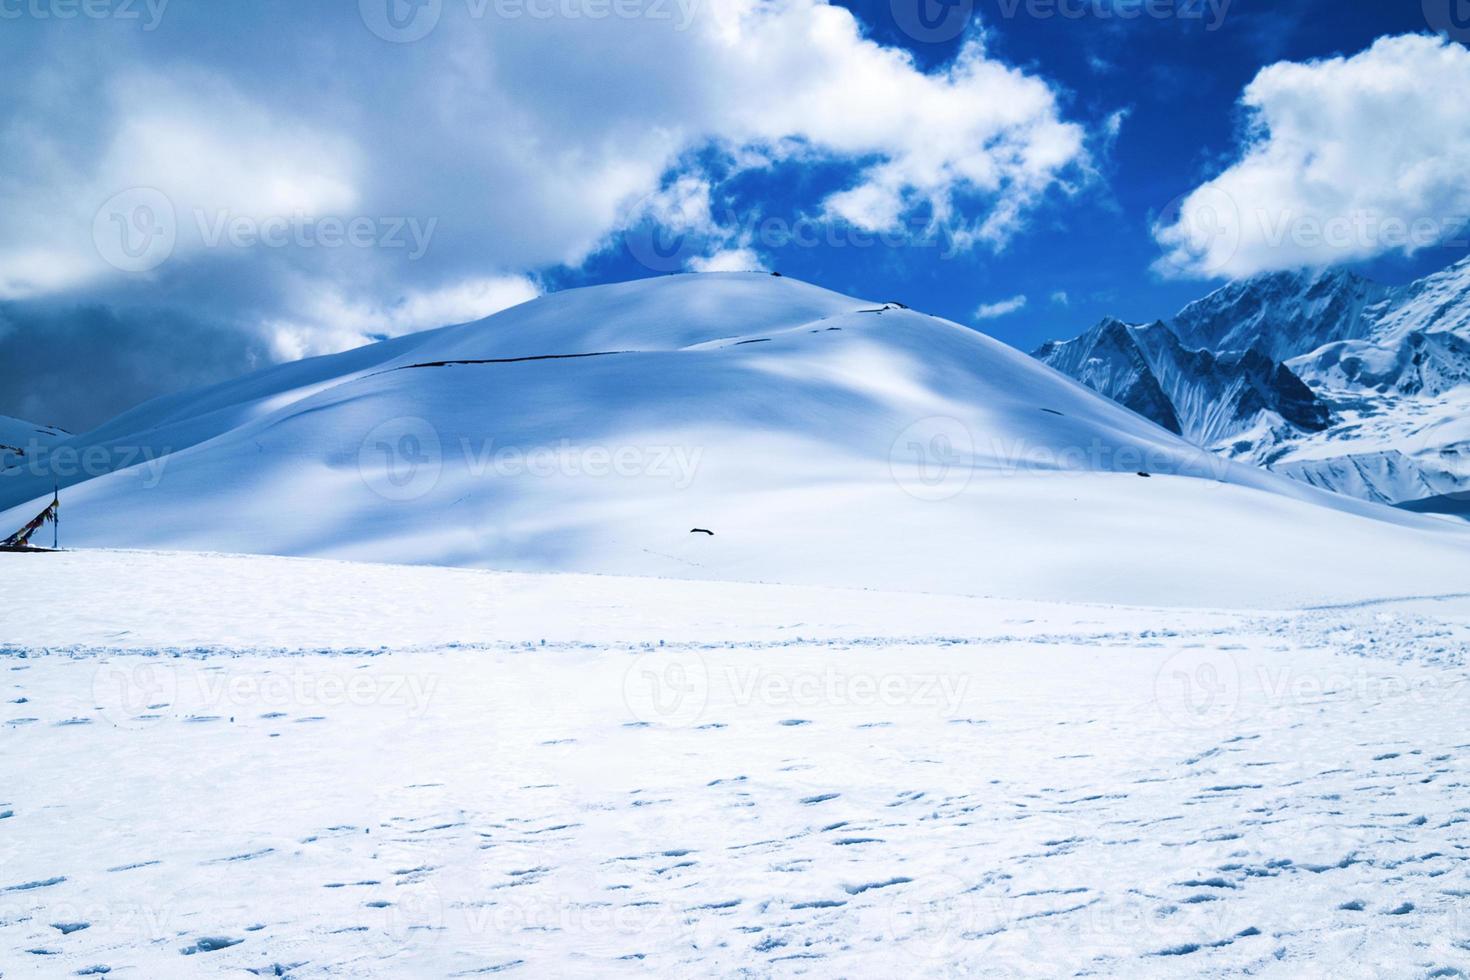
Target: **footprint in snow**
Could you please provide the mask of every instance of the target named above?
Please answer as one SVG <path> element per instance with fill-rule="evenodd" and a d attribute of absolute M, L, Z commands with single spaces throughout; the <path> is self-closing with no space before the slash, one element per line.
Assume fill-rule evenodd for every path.
<path fill-rule="evenodd" d="M 187 956 L 218 951 L 243 943 L 243 939 L 224 936 L 205 936 L 198 939 L 191 945 L 181 948 L 180 953 Z"/>

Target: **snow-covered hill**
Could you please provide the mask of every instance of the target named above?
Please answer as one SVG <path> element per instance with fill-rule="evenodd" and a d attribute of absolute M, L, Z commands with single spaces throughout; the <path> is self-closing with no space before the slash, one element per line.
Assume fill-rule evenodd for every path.
<path fill-rule="evenodd" d="M 63 545 L 175 548 L 473 566 L 1049 597 L 1222 604 L 1436 589 L 1466 565 L 1468 537 L 1442 521 L 1369 506 L 1213 456 L 1028 357 L 973 330 L 892 305 L 854 299 L 785 278 L 752 273 L 677 276 L 557 293 L 488 318 L 261 372 L 234 382 L 149 403 L 64 446 L 84 459 L 135 459 L 125 470 L 81 479 L 62 491 Z M 50 491 L 50 480 L 20 476 L 6 486 L 4 523 L 20 523 Z"/>
<path fill-rule="evenodd" d="M 1340 494 L 1429 512 L 1462 513 L 1456 497 L 1470 491 L 1470 446 L 1456 422 L 1470 387 L 1470 258 L 1403 287 L 1386 287 L 1341 270 L 1274 273 L 1231 283 L 1184 308 L 1170 323 L 1130 329 L 1135 337 L 1153 337 L 1152 348 L 1171 351 L 1167 363 L 1187 365 L 1171 382 L 1159 385 L 1181 432 L 1199 444 Z M 1271 366 L 1298 412 L 1280 410 L 1249 421 L 1242 417 L 1235 392 L 1221 388 L 1215 364 L 1241 358 L 1285 361 Z M 1136 395 L 1115 385 L 1097 383 L 1119 371 L 1057 354 L 1079 345 L 1092 347 L 1098 327 L 1069 342 L 1046 344 L 1036 356 L 1136 409 Z M 1157 356 L 1145 358 L 1156 375 Z M 1311 392 L 1301 397 L 1298 378 Z M 1106 362 L 1109 356 L 1104 350 L 1093 357 Z"/>

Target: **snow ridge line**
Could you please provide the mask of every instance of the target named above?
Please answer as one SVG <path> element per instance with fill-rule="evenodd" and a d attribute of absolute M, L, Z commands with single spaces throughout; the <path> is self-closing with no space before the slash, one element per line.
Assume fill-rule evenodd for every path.
<path fill-rule="evenodd" d="M 1239 630 L 1221 627 L 1192 630 L 1158 630 L 1020 635 L 951 636 L 935 635 L 898 636 L 890 635 L 743 640 L 512 640 L 481 642 L 452 642 L 366 647 L 310 647 L 205 645 L 185 647 L 119 647 L 86 644 L 39 646 L 16 645 L 0 646 L 0 658 L 28 659 L 46 657 L 81 659 L 109 656 L 142 656 L 176 659 L 204 659 L 215 657 L 372 656 L 406 653 L 447 652 L 484 652 L 488 653 L 594 651 L 641 654 L 659 651 L 680 652 L 735 649 L 753 651 L 830 647 L 836 649 L 906 646 L 965 646 L 988 647 L 1028 643 L 1040 646 L 1120 644 L 1157 645 L 1164 640 L 1235 636 Z"/>

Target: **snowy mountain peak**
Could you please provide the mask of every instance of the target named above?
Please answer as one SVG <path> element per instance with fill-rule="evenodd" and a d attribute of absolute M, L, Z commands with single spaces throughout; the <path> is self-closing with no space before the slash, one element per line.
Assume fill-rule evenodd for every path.
<path fill-rule="evenodd" d="M 1470 486 L 1470 460 L 1458 448 L 1467 438 L 1455 422 L 1470 394 L 1470 260 L 1469 256 L 1440 271 L 1401 287 L 1385 287 L 1346 270 L 1280 272 L 1233 282 L 1186 306 L 1168 327 L 1144 329 L 1106 322 L 1071 343 L 1043 345 L 1037 356 L 1165 425 L 1168 416 L 1136 395 L 1150 385 L 1137 379 L 1130 388 L 1118 386 L 1098 362 L 1069 353 L 1077 342 L 1095 349 L 1101 335 L 1155 340 L 1139 344 L 1184 433 L 1205 445 L 1265 464 L 1296 479 L 1364 499 L 1400 504 L 1421 500 L 1447 500 Z M 1218 385 L 1222 370 L 1249 382 L 1232 390 Z M 1186 348 L 1198 348 L 1184 358 L 1169 345 L 1174 337 Z M 1182 373 L 1172 377 L 1163 363 L 1173 363 Z"/>
<path fill-rule="evenodd" d="M 1255 347 L 1279 362 L 1334 341 L 1369 336 L 1374 321 L 1367 311 L 1390 293 L 1389 289 L 1349 271 L 1330 269 L 1271 273 L 1232 282 L 1181 309 L 1171 324 L 1185 346 L 1216 351 L 1239 350 Z"/>
<path fill-rule="evenodd" d="M 1162 324 L 1134 325 L 1109 317 L 1073 340 L 1047 342 L 1033 355 L 1050 366 L 1076 379 L 1172 432 L 1181 435 L 1183 428 L 1171 402 L 1161 386 L 1143 338 L 1149 332 L 1162 328 Z"/>
<path fill-rule="evenodd" d="M 1288 427 L 1314 432 L 1327 426 L 1330 413 L 1289 369 L 1255 348 L 1216 354 L 1186 348 L 1164 322 L 1133 326 L 1109 317 L 1074 340 L 1044 344 L 1033 356 L 1199 445 L 1214 446 L 1237 441 L 1242 432 L 1271 433 Z"/>

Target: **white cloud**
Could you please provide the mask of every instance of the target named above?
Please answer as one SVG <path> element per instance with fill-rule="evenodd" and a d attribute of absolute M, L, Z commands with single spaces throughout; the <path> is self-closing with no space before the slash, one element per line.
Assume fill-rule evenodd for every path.
<path fill-rule="evenodd" d="M 288 26 L 270 4 L 175 4 L 158 31 L 57 29 L 28 17 L 8 24 L 0 42 L 0 78 L 8 97 L 0 119 L 0 297 L 167 307 L 278 340 L 280 355 L 346 346 L 366 334 L 426 326 L 425 316 L 459 317 L 456 306 L 403 300 L 417 291 L 473 291 L 479 281 L 583 262 L 620 239 L 631 214 L 672 220 L 690 242 L 687 267 L 723 267 L 761 253 L 748 219 L 848 222 L 866 231 L 891 231 L 920 215 L 944 225 L 946 245 L 1001 248 L 1050 191 L 1071 192 L 1093 178 L 1082 126 L 1067 120 L 1049 82 L 990 55 L 977 31 L 950 62 L 925 70 L 905 50 L 876 43 L 848 9 L 819 0 L 714 0 L 645 6 L 640 17 L 507 17 L 496 4 L 435 3 L 438 24 L 419 41 L 394 45 L 373 34 L 350 2 L 292 5 Z M 431 247 L 420 256 L 382 248 L 210 247 L 195 214 L 204 216 L 409 219 L 434 228 Z M 160 263 L 119 270 L 100 253 L 93 227 L 112 194 L 134 187 L 158 188 L 176 211 L 176 238 Z M 730 216 L 720 182 L 765 168 L 813 163 L 849 177 L 822 200 L 791 201 Z M 130 201 L 120 217 L 145 216 Z"/>
<path fill-rule="evenodd" d="M 752 249 L 746 248 L 722 249 L 706 257 L 697 257 L 690 260 L 687 265 L 692 271 L 707 272 L 769 271 L 763 261 Z"/>
<path fill-rule="evenodd" d="M 1068 306 L 1070 302 L 1069 294 L 1064 290 L 1056 290 L 1051 295 L 1051 300 L 1053 304 L 1061 306 Z"/>
<path fill-rule="evenodd" d="M 1027 297 L 1023 295 L 1017 295 L 1008 299 L 986 304 L 981 304 L 972 315 L 975 320 L 985 320 L 999 318 L 1016 312 L 1027 306 Z"/>
<path fill-rule="evenodd" d="M 21 177 L 12 191 L 0 187 L 0 225 L 5 231 L 0 251 L 0 299 L 28 298 L 120 274 L 114 244 L 98 236 L 130 236 L 139 248 L 147 239 L 131 225 L 138 202 L 154 202 L 150 232 L 167 227 L 171 247 L 159 263 L 183 258 L 202 249 L 230 220 L 245 219 L 257 225 L 267 219 L 351 213 L 358 203 L 356 151 L 349 141 L 325 134 L 250 101 L 227 82 L 207 72 L 185 71 L 169 78 L 150 71 L 129 70 L 113 78 L 104 93 L 110 122 L 106 141 L 91 159 L 66 161 L 66 170 L 52 170 L 66 151 L 52 140 L 33 137 L 24 158 L 15 161 Z M 98 211 L 116 200 L 122 203 L 116 217 Z M 111 217 L 124 219 L 124 226 L 112 227 Z"/>
<path fill-rule="evenodd" d="M 159 187 L 185 212 L 196 207 L 244 213 L 407 215 L 438 219 L 439 275 L 455 263 L 466 276 L 580 261 L 609 241 L 634 201 L 656 190 L 665 174 L 710 144 L 722 147 L 737 169 L 808 157 L 859 163 L 853 182 L 819 204 L 826 215 L 871 231 L 894 228 L 916 208 L 940 221 L 974 222 L 959 244 L 999 246 L 1023 226 L 1026 213 L 1052 187 L 1072 188 L 1089 174 L 1083 127 L 1065 120 L 1049 83 L 989 56 L 979 36 L 968 41 L 951 63 L 926 73 L 906 51 L 871 41 L 850 11 L 818 0 L 704 0 L 686 25 L 682 7 L 668 5 L 669 18 L 543 19 L 472 16 L 482 5 L 444 4 L 437 27 L 419 42 L 387 48 L 357 20 L 355 6 L 299 12 L 298 35 L 331 37 L 330 86 L 290 81 L 323 70 L 321 47 L 276 44 L 270 12 L 232 14 L 231 51 L 202 65 L 191 39 L 220 27 L 180 12 L 171 33 L 91 47 L 49 46 L 39 34 L 30 53 L 47 74 L 75 74 L 47 100 L 28 82 L 0 142 L 0 171 L 27 178 L 0 187 L 0 207 L 21 207 L 26 229 L 62 222 L 64 236 L 5 235 L 26 245 L 5 250 L 6 296 L 59 291 L 102 269 L 83 234 L 101 201 L 122 187 Z M 98 90 L 107 93 L 106 111 L 68 128 L 55 122 Z M 186 235 L 177 248 L 182 257 L 193 249 Z"/>
<path fill-rule="evenodd" d="M 389 302 L 381 303 L 359 297 L 349 298 L 330 284 L 302 282 L 293 290 L 297 303 L 295 315 L 266 321 L 261 331 L 275 358 L 284 361 L 349 349 L 386 337 L 392 337 L 442 326 L 474 321 L 542 295 L 539 285 L 525 276 L 511 275 L 462 281 L 440 289 L 426 291 L 412 290 Z"/>
<path fill-rule="evenodd" d="M 1392 252 L 1411 254 L 1457 231 L 1470 212 L 1470 119 L 1452 93 L 1470 91 L 1470 49 L 1422 34 L 1382 38 L 1357 55 L 1302 63 L 1283 62 L 1262 69 L 1240 98 L 1252 121 L 1237 162 L 1189 194 L 1153 230 L 1166 255 L 1156 265 L 1160 272 L 1198 276 L 1244 276 L 1268 270 L 1353 262 Z"/>

